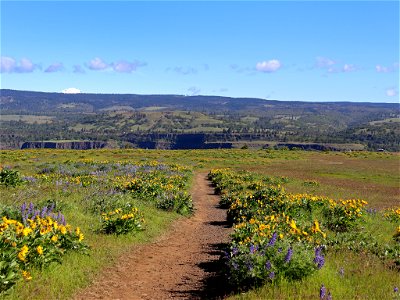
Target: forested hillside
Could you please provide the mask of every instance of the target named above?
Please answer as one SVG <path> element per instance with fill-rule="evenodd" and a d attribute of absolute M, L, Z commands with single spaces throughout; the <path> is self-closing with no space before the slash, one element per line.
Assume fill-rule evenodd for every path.
<path fill-rule="evenodd" d="M 20 148 L 24 142 L 31 141 L 90 140 L 103 141 L 114 147 L 168 148 L 172 149 L 191 148 L 238 147 L 246 146 L 262 147 L 297 144 L 335 144 L 355 145 L 356 149 L 400 151 L 400 116 L 399 105 L 392 103 L 368 103 L 334 102 L 328 103 L 280 101 L 249 98 L 235 98 L 212 96 L 105 94 L 71 94 L 2 90 L 0 96 L 1 126 L 0 130 L 1 148 Z M 338 149 L 346 149 L 342 145 Z"/>

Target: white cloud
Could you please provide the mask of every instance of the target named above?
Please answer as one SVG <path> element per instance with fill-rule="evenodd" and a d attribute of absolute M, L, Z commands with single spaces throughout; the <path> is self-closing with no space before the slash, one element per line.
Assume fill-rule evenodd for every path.
<path fill-rule="evenodd" d="M 394 97 L 398 95 L 398 91 L 394 88 L 390 88 L 386 90 L 386 95 L 389 97 Z"/>
<path fill-rule="evenodd" d="M 357 70 L 357 69 L 354 65 L 350 64 L 344 64 L 344 65 L 342 69 L 343 72 L 352 72 Z"/>
<path fill-rule="evenodd" d="M 316 60 L 316 66 L 320 68 L 328 68 L 328 69 L 333 67 L 337 62 L 329 58 L 323 57 L 317 57 Z"/>
<path fill-rule="evenodd" d="M 198 72 L 198 68 L 192 67 L 191 66 L 185 67 L 181 66 L 178 66 L 174 67 L 170 67 L 166 68 L 166 72 L 168 72 L 172 71 L 177 73 L 181 75 L 188 75 L 197 74 Z"/>
<path fill-rule="evenodd" d="M 105 70 L 105 69 L 109 68 L 110 65 L 103 61 L 101 58 L 97 57 L 96 57 L 89 62 L 88 67 L 89 69 L 94 70 Z"/>
<path fill-rule="evenodd" d="M 274 72 L 281 68 L 281 64 L 279 60 L 275 59 L 271 59 L 273 60 L 258 62 L 256 65 L 256 70 L 263 72 L 269 73 Z"/>
<path fill-rule="evenodd" d="M 375 69 L 376 69 L 377 72 L 381 73 L 385 73 L 389 72 L 389 69 L 387 67 L 380 65 L 376 65 Z"/>
<path fill-rule="evenodd" d="M 35 65 L 28 59 L 24 58 L 23 57 L 20 61 L 19 71 L 22 72 L 31 72 L 35 69 Z"/>
<path fill-rule="evenodd" d="M 16 62 L 13 58 L 5 56 L 1 56 L 0 67 L 1 74 L 2 73 L 10 73 L 14 70 L 16 66 Z"/>
<path fill-rule="evenodd" d="M 60 92 L 67 94 L 78 94 L 82 92 L 79 89 L 75 88 L 68 88 L 63 90 Z"/>
<path fill-rule="evenodd" d="M 49 73 L 55 72 L 62 71 L 64 68 L 63 64 L 58 62 L 59 63 L 54 63 L 49 66 L 44 72 Z"/>
<path fill-rule="evenodd" d="M 12 72 L 19 73 L 26 73 L 33 72 L 38 66 L 32 63 L 32 61 L 26 58 L 22 58 L 18 65 L 14 58 L 5 56 L 2 56 L 1 59 L 0 69 L 1 73 L 14 73 Z"/>
<path fill-rule="evenodd" d="M 122 61 L 117 62 L 112 64 L 113 68 L 114 71 L 124 73 L 132 73 L 134 70 L 135 72 L 137 68 L 140 67 L 147 65 L 147 63 L 139 61 L 136 61 L 130 62 L 122 60 Z"/>
<path fill-rule="evenodd" d="M 379 73 L 386 73 L 393 72 L 399 69 L 399 63 L 395 63 L 391 66 L 387 67 L 379 64 L 375 66 L 376 71 Z"/>

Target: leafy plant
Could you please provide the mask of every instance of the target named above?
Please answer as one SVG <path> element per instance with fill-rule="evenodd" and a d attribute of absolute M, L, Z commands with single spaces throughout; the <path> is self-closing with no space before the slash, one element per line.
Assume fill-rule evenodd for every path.
<path fill-rule="evenodd" d="M 144 218 L 143 217 L 136 207 L 131 207 L 128 205 L 123 208 L 119 208 L 101 215 L 102 220 L 101 227 L 101 232 L 108 234 L 118 234 L 116 235 L 124 234 L 135 231 L 141 230 L 144 222 Z"/>
<path fill-rule="evenodd" d="M 0 170 L 0 184 L 4 185 L 7 187 L 12 186 L 10 187 L 15 187 L 22 184 L 24 182 L 20 175 L 19 171 L 6 168 L 4 168 Z"/>

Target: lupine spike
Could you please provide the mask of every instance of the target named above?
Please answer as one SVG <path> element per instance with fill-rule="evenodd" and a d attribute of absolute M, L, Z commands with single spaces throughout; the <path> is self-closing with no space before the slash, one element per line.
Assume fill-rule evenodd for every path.
<path fill-rule="evenodd" d="M 291 259 L 293 253 L 293 249 L 291 248 L 289 248 L 285 257 L 285 263 L 288 263 Z"/>
<path fill-rule="evenodd" d="M 273 246 L 275 243 L 277 239 L 277 232 L 274 232 L 270 240 L 271 241 L 269 241 L 267 246 Z"/>
<path fill-rule="evenodd" d="M 324 285 L 322 284 L 320 288 L 320 299 L 324 299 L 326 294 L 326 289 Z"/>

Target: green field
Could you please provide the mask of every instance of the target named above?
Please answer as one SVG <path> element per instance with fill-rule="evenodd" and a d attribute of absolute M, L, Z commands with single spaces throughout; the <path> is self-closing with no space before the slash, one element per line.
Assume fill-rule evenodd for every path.
<path fill-rule="evenodd" d="M 362 199 L 368 202 L 366 209 L 378 211 L 373 214 L 367 214 L 360 226 L 359 252 L 352 251 L 346 246 L 326 252 L 325 267 L 300 281 L 282 281 L 278 284 L 268 284 L 245 291 L 238 290 L 231 297 L 235 299 L 315 299 L 322 282 L 332 292 L 334 299 L 398 299 L 393 289 L 400 286 L 399 265 L 395 265 L 392 259 L 385 260 L 371 250 L 387 246 L 400 263 L 400 244 L 396 248 L 392 238 L 400 221 L 391 222 L 381 217 L 381 212 L 386 209 L 400 207 L 400 153 L 350 152 L 321 152 L 277 150 L 181 150 L 177 151 L 157 150 L 94 150 L 80 151 L 43 149 L 39 150 L 4 150 L 0 152 L 1 169 L 19 171 L 19 177 L 27 179 L 21 184 L 0 185 L 0 210 L 3 216 L 19 208 L 24 203 L 34 203 L 37 208 L 53 202 L 73 227 L 79 226 L 85 237 L 84 243 L 89 246 L 89 256 L 74 250 L 65 254 L 61 264 L 52 263 L 42 269 L 28 267 L 33 279 L 27 281 L 20 278 L 15 286 L 1 295 L 7 299 L 51 299 L 72 297 L 77 290 L 90 284 L 96 274 L 107 265 L 112 265 L 119 256 L 138 244 L 149 242 L 167 230 L 175 219 L 188 217 L 191 208 L 176 202 L 189 190 L 193 174 L 197 172 L 208 172 L 212 169 L 227 168 L 235 170 L 246 170 L 257 176 L 266 176 L 283 179 L 282 185 L 287 193 L 299 194 L 304 193 L 327 197 L 333 200 L 350 199 Z M 145 219 L 144 228 L 125 235 L 105 234 L 99 230 L 103 224 L 99 214 L 127 204 L 137 207 Z M 145 178 L 136 188 L 128 172 L 142 167 L 146 170 L 157 170 L 151 180 Z M 178 199 L 172 204 L 168 202 L 154 202 L 154 197 L 164 189 L 170 189 Z M 184 181 L 173 177 L 170 182 L 167 175 L 163 174 L 163 168 L 186 176 Z M 345 269 L 344 277 L 337 274 L 341 268 Z M 145 171 L 139 176 L 148 176 Z M 5 272 L 2 264 L 0 272 Z"/>

